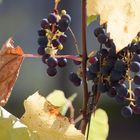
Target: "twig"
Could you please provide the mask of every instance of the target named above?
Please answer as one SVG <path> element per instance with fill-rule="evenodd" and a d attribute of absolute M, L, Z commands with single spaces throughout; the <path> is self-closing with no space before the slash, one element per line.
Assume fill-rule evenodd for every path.
<path fill-rule="evenodd" d="M 78 54 L 79 56 L 80 54 L 80 53 L 77 40 L 75 36 L 75 35 L 70 27 L 68 27 L 68 29 L 70 32 L 73 38 L 75 47 Z"/>
<path fill-rule="evenodd" d="M 87 110 L 88 96 L 89 96 L 88 93 L 88 88 L 86 79 L 86 75 L 87 59 L 87 55 L 86 40 L 86 0 L 82 0 L 82 59 L 83 57 L 82 62 L 82 66 L 83 78 L 82 76 L 83 80 L 83 88 L 84 92 L 83 101 L 83 106 L 82 111 L 83 119 L 81 125 L 81 131 L 84 135 L 85 133 L 86 127 L 88 120 L 86 117 L 87 115 Z"/>
<path fill-rule="evenodd" d="M 77 117 L 74 121 L 75 125 L 76 124 L 82 120 L 83 118 L 83 116 L 81 115 Z"/>

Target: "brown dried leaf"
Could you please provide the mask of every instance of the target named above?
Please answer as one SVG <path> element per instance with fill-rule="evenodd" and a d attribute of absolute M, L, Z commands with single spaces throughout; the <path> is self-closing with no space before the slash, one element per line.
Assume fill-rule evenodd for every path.
<path fill-rule="evenodd" d="M 9 38 L 7 42 L 4 44 L 0 50 L 0 106 L 4 106 L 7 102 L 9 98 L 11 91 L 17 78 L 19 74 L 20 67 L 23 60 L 23 52 L 22 50 L 18 45 L 15 49 L 14 46 L 14 41 L 11 39 L 13 38 Z"/>

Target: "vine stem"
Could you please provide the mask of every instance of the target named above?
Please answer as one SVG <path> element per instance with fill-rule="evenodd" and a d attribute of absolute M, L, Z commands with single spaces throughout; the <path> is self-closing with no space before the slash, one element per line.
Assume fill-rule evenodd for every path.
<path fill-rule="evenodd" d="M 87 60 L 88 57 L 87 56 L 86 40 L 86 0 L 82 0 L 82 68 L 83 78 L 82 76 L 83 80 L 83 88 L 84 92 L 83 97 L 83 104 L 82 111 L 83 119 L 81 123 L 81 131 L 84 135 L 85 133 L 86 127 L 88 122 L 87 115 L 87 109 L 88 97 L 89 97 L 88 93 L 88 89 L 86 76 Z"/>

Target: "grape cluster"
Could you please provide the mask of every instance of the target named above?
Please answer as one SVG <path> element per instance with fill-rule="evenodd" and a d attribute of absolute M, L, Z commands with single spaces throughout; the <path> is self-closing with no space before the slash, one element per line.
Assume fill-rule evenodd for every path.
<path fill-rule="evenodd" d="M 89 65 L 87 71 L 87 79 L 93 81 L 93 85 L 92 89 L 96 84 L 97 86 L 97 90 L 96 92 L 102 93 L 106 93 L 109 97 L 114 97 L 117 102 L 126 105 L 121 109 L 121 114 L 125 117 L 130 117 L 133 113 L 140 114 L 140 62 L 140 43 L 139 41 L 133 42 L 119 52 L 116 52 L 116 47 L 112 39 L 110 39 L 108 35 L 104 26 L 103 27 L 99 27 L 94 30 L 94 34 L 100 44 L 100 49 L 96 53 L 94 56 L 89 58 Z M 133 81 L 135 85 L 137 85 L 135 89 L 133 90 L 131 86 Z"/>
<path fill-rule="evenodd" d="M 42 19 L 41 24 L 41 28 L 42 29 L 38 30 L 39 39 L 38 37 L 38 43 L 40 47 L 38 49 L 38 54 L 42 56 L 42 59 L 43 63 L 47 64 L 48 68 L 47 69 L 47 74 L 50 76 L 54 76 L 57 74 L 57 70 L 56 68 L 57 66 L 62 67 L 66 66 L 67 62 L 67 59 L 62 57 L 58 58 L 54 57 L 58 54 L 59 51 L 63 49 L 63 45 L 66 41 L 67 39 L 67 35 L 64 33 L 68 30 L 71 20 L 71 18 L 69 14 L 64 10 L 63 11 L 62 9 L 61 14 L 57 14 L 59 13 L 55 11 L 54 12 L 49 14 L 48 18 L 46 18 Z"/>

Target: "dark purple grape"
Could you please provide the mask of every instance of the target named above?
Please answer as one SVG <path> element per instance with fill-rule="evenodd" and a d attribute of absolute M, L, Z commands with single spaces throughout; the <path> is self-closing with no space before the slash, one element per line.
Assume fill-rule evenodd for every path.
<path fill-rule="evenodd" d="M 99 27 L 94 30 L 94 34 L 97 38 L 99 34 L 104 34 L 105 32 L 104 28 L 100 27 Z"/>
<path fill-rule="evenodd" d="M 58 47 L 60 44 L 59 40 L 55 39 L 53 40 L 52 41 L 53 47 Z"/>
<path fill-rule="evenodd" d="M 140 70 L 140 63 L 135 61 L 133 61 L 130 65 L 130 70 L 133 72 L 139 72 Z"/>
<path fill-rule="evenodd" d="M 126 68 L 125 63 L 120 60 L 118 60 L 115 62 L 114 69 L 115 70 L 119 72 L 123 72 L 127 69 L 124 68 Z"/>
<path fill-rule="evenodd" d="M 57 73 L 57 69 L 53 67 L 48 67 L 47 70 L 47 74 L 52 77 L 56 75 Z"/>
<path fill-rule="evenodd" d="M 68 20 L 62 19 L 60 20 L 59 20 L 58 24 L 58 28 L 60 32 L 64 32 L 68 29 L 69 25 Z"/>
<path fill-rule="evenodd" d="M 76 86 L 80 86 L 82 82 L 80 78 L 79 77 L 73 81 L 73 84 Z"/>
<path fill-rule="evenodd" d="M 121 80 L 123 77 L 122 73 L 115 70 L 112 70 L 111 73 L 110 80 L 113 82 Z"/>
<path fill-rule="evenodd" d="M 57 22 L 57 17 L 55 13 L 50 13 L 50 16 L 49 14 L 48 19 L 49 23 L 53 24 Z"/>
<path fill-rule="evenodd" d="M 132 61 L 140 62 L 140 54 L 135 54 L 133 57 Z"/>
<path fill-rule="evenodd" d="M 136 45 L 136 53 L 139 54 L 140 54 L 140 43 L 139 41 Z"/>
<path fill-rule="evenodd" d="M 78 76 L 76 73 L 72 72 L 70 72 L 69 76 L 69 80 L 72 82 L 76 81 L 75 80 L 76 78 L 77 80 Z"/>
<path fill-rule="evenodd" d="M 134 76 L 134 82 L 136 85 L 140 85 L 140 74 L 138 74 Z"/>
<path fill-rule="evenodd" d="M 108 92 L 109 88 L 109 86 L 104 82 L 100 82 L 98 85 L 98 91 L 102 93 Z"/>
<path fill-rule="evenodd" d="M 45 48 L 43 47 L 39 47 L 37 51 L 39 55 L 44 55 L 45 53 Z"/>
<path fill-rule="evenodd" d="M 66 15 L 62 15 L 61 19 L 63 19 L 68 20 L 68 21 L 70 25 L 71 19 L 71 18 L 69 14 L 64 14 Z"/>
<path fill-rule="evenodd" d="M 50 67 L 56 67 L 58 63 L 57 59 L 53 57 L 49 57 L 46 64 Z"/>
<path fill-rule="evenodd" d="M 128 47 L 129 51 L 133 53 L 136 52 L 137 48 L 137 45 L 134 43 L 132 43 L 128 46 L 129 48 Z"/>
<path fill-rule="evenodd" d="M 136 98 L 136 106 L 139 106 L 140 108 L 140 97 Z"/>
<path fill-rule="evenodd" d="M 106 47 L 109 48 L 115 48 L 115 45 L 112 39 L 108 39 L 105 44 Z"/>
<path fill-rule="evenodd" d="M 65 58 L 58 58 L 58 66 L 61 67 L 65 67 L 67 64 L 67 59 Z"/>
<path fill-rule="evenodd" d="M 45 36 L 40 36 L 38 39 L 38 44 L 41 46 L 45 47 L 48 43 L 48 38 Z"/>
<path fill-rule="evenodd" d="M 136 97 L 140 97 L 140 87 L 136 87 L 134 91 L 134 93 Z"/>
<path fill-rule="evenodd" d="M 133 111 L 130 106 L 126 106 L 122 108 L 121 112 L 122 116 L 128 118 L 126 117 L 131 117 L 133 113 Z"/>
<path fill-rule="evenodd" d="M 126 85 L 124 84 L 122 84 L 116 87 L 117 95 L 119 95 L 121 97 L 126 97 L 128 95 L 128 91 Z"/>
<path fill-rule="evenodd" d="M 64 44 L 62 43 L 66 42 L 67 38 L 67 35 L 63 34 L 59 37 L 59 38 L 60 43 Z"/>
<path fill-rule="evenodd" d="M 99 43 L 104 44 L 107 42 L 108 38 L 106 35 L 101 33 L 102 34 L 99 34 L 97 38 L 99 42 Z"/>
<path fill-rule="evenodd" d="M 42 29 L 38 30 L 38 35 L 41 36 L 45 36 L 46 34 L 46 30 Z"/>
<path fill-rule="evenodd" d="M 43 29 L 47 29 L 51 26 L 50 25 L 48 21 L 48 19 L 44 18 L 44 20 L 43 18 L 41 22 L 41 26 Z"/>
<path fill-rule="evenodd" d="M 44 54 L 42 57 L 42 62 L 46 64 L 48 59 L 50 56 L 50 54 Z"/>
<path fill-rule="evenodd" d="M 103 58 L 107 57 L 108 53 L 108 50 L 103 48 L 102 48 L 100 52 L 100 53 L 102 57 Z"/>
<path fill-rule="evenodd" d="M 117 93 L 116 92 L 116 88 L 115 87 L 111 87 L 107 93 L 108 96 L 111 97 L 115 97 Z"/>

